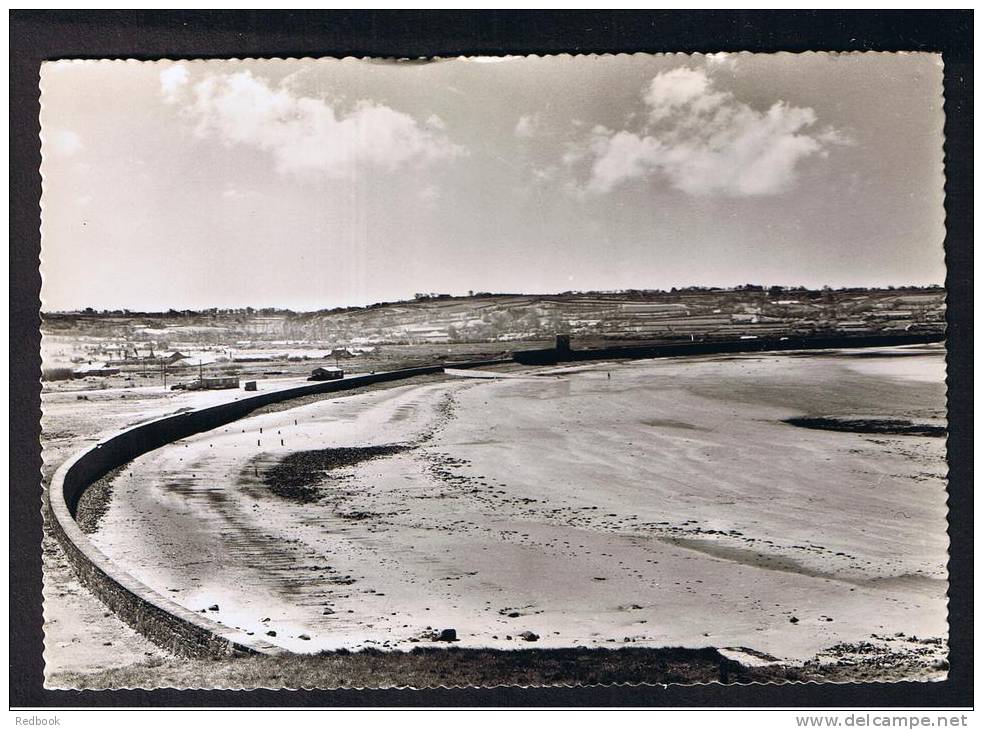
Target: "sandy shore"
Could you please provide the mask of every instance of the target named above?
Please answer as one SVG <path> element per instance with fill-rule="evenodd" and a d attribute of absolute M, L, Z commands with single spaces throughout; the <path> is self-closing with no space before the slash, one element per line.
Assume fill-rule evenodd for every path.
<path fill-rule="evenodd" d="M 79 582 L 56 541 L 45 524 L 42 550 L 43 572 L 45 667 L 46 682 L 63 687 L 61 677 L 165 660 L 170 656 L 125 624 Z M 76 451 L 125 427 L 167 414 L 233 400 L 245 396 L 241 390 L 201 391 L 171 391 L 158 384 L 139 387 L 85 388 L 83 383 L 57 383 L 42 393 L 42 475 L 45 489 L 58 465 Z M 261 390 L 285 388 L 307 383 L 303 377 L 264 379 Z M 365 390 L 387 389 L 391 384 L 378 384 Z M 312 397 L 291 402 L 310 402 L 317 399 Z M 414 382 L 431 380 L 429 375 Z M 280 410 L 277 405 L 264 410 Z"/>
<path fill-rule="evenodd" d="M 137 459 L 114 483 L 112 499 L 91 538 L 102 550 L 141 580 L 178 603 L 296 651 L 373 647 L 403 649 L 428 644 L 433 630 L 454 628 L 459 646 L 496 648 L 610 646 L 744 647 L 784 661 L 803 662 L 823 655 L 836 662 L 852 646 L 887 635 L 912 647 L 946 639 L 946 530 L 944 438 L 797 428 L 783 420 L 799 416 L 908 420 L 939 424 L 945 411 L 940 348 L 896 348 L 876 357 L 848 352 L 729 356 L 566 367 L 526 377 L 462 378 L 326 400 L 261 415 L 168 446 Z M 368 446 L 397 448 L 348 460 L 324 473 L 313 499 L 298 500 L 272 489 L 270 471 L 297 453 Z"/>

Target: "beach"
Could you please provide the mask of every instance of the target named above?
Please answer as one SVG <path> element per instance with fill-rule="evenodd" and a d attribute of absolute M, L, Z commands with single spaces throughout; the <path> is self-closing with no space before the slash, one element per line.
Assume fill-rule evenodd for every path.
<path fill-rule="evenodd" d="M 831 351 L 590 363 L 509 373 L 507 377 L 462 377 L 320 400 L 256 415 L 142 455 L 114 478 L 104 513 L 90 526 L 92 542 L 123 568 L 171 601 L 295 652 L 375 648 L 400 651 L 439 644 L 440 631 L 453 628 L 453 646 L 502 649 L 610 646 L 721 648 L 750 661 L 798 663 L 838 658 L 864 643 L 880 642 L 916 654 L 946 641 L 946 529 L 945 438 L 891 432 L 892 422 L 945 426 L 944 350 L 922 346 L 869 352 Z M 786 421 L 799 416 L 881 424 L 879 432 L 802 428 Z"/>

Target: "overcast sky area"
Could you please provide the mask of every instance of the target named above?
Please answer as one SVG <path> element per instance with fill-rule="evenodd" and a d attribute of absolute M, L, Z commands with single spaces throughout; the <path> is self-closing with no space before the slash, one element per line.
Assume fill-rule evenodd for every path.
<path fill-rule="evenodd" d="M 56 62 L 42 69 L 42 299 L 44 311 L 85 308 L 149 310 L 253 306 L 307 310 L 410 298 L 417 292 L 554 292 L 742 284 L 864 286 L 944 283 L 941 61 L 931 54 L 568 57 L 402 63 L 356 61 Z"/>

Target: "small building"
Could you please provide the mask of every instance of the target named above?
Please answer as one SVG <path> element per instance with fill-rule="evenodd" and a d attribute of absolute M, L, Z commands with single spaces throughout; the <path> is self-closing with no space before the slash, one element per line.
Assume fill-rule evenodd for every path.
<path fill-rule="evenodd" d="M 111 367 L 106 363 L 90 363 L 73 369 L 72 374 L 72 378 L 82 378 L 90 376 L 103 376 L 116 375 L 121 372 L 120 368 Z"/>
<path fill-rule="evenodd" d="M 244 391 L 257 391 L 257 381 L 247 381 L 244 385 Z"/>
<path fill-rule="evenodd" d="M 240 387 L 240 381 L 238 377 L 233 376 L 229 377 L 208 377 L 197 380 L 188 385 L 186 389 L 193 390 L 235 389 Z"/>
<path fill-rule="evenodd" d="M 178 351 L 171 352 L 166 352 L 160 355 L 160 360 L 169 364 L 173 364 L 179 361 L 187 359 L 188 356 Z"/>
<path fill-rule="evenodd" d="M 338 347 L 333 349 L 324 355 L 324 359 L 340 359 L 342 358 L 347 359 L 355 357 L 359 354 L 350 348 Z"/>
<path fill-rule="evenodd" d="M 306 380 L 311 381 L 319 381 L 334 380 L 343 378 L 344 374 L 343 369 L 336 367 L 319 367 L 312 370 L 311 376 Z"/>

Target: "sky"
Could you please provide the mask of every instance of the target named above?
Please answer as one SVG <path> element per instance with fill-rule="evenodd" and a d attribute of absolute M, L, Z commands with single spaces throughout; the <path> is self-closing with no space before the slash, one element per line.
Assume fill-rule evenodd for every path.
<path fill-rule="evenodd" d="M 533 293 L 732 285 L 876 286 L 943 284 L 942 60 L 931 54 L 823 54 L 818 53 L 519 57 L 405 62 L 361 60 L 57 61 L 41 67 L 43 310 L 108 309 L 156 310 L 254 306 L 310 310 L 412 298 L 418 292 L 465 294 L 469 291 Z"/>

